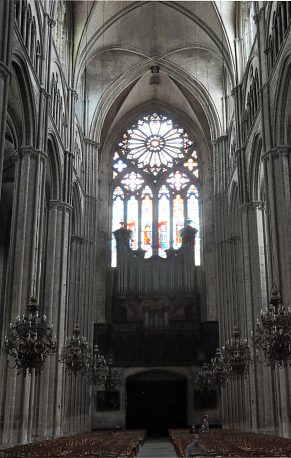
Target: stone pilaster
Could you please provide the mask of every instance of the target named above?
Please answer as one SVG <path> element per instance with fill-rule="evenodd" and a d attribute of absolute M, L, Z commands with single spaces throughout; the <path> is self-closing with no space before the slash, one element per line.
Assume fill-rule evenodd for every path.
<path fill-rule="evenodd" d="M 26 308 L 31 296 L 38 296 L 39 290 L 39 275 L 41 259 L 41 252 L 40 248 L 41 240 L 46 155 L 31 147 L 21 147 L 15 155 L 15 179 L 11 233 L 11 241 L 8 264 L 8 280 L 5 299 L 5 313 L 3 321 L 3 336 L 7 331 L 10 322 L 13 322 L 18 314 L 26 314 Z M 30 437 L 28 420 L 31 413 L 32 406 L 30 401 L 34 388 L 30 386 L 33 382 L 29 377 L 17 376 L 15 371 L 8 370 L 5 361 L 1 365 L 1 376 L 3 393 L 1 422 L 3 429 L 2 444 L 8 444 L 28 441 Z"/>
<path fill-rule="evenodd" d="M 229 141 L 228 136 L 221 136 L 213 142 L 213 162 L 214 184 L 214 194 L 218 194 L 226 190 L 229 177 L 228 175 L 229 173 Z"/>
<path fill-rule="evenodd" d="M 81 324 L 82 333 L 88 337 L 87 332 L 90 313 L 87 302 L 87 296 L 85 288 L 86 284 L 85 279 L 87 273 L 86 262 L 86 240 L 82 237 L 78 235 L 71 236 L 70 260 L 70 280 L 66 334 L 71 337 L 75 323 Z M 88 381 L 80 376 L 75 377 L 65 374 L 64 409 L 64 424 L 63 431 L 66 435 L 90 429 L 90 410 L 88 404 L 89 393 L 87 393 L 88 387 Z M 83 411 L 84 405 L 88 408 Z M 82 398 L 81 393 L 85 396 Z"/>
<path fill-rule="evenodd" d="M 99 198 L 99 189 L 98 185 L 99 179 L 99 144 L 89 139 L 84 139 L 84 156 L 85 170 L 84 187 L 85 197 L 84 220 L 84 238 L 86 239 L 87 263 L 88 273 L 86 277 L 86 288 L 88 305 L 92 313 L 88 331 L 88 335 L 92 340 L 93 336 L 93 331 L 92 322 L 105 322 L 105 293 L 107 280 L 106 276 L 107 268 L 107 233 L 100 233 L 98 225 L 98 218 L 99 206 L 105 205 Z"/>
<path fill-rule="evenodd" d="M 243 130 L 242 115 L 242 90 L 241 85 L 236 85 L 232 90 L 231 94 L 234 100 L 235 123 L 236 128 L 236 132 L 237 138 L 236 137 L 237 144 L 237 148 L 240 149 L 243 145 L 242 128 Z"/>
<path fill-rule="evenodd" d="M 263 156 L 266 188 L 266 196 L 268 212 L 269 258 L 270 269 L 269 270 L 269 294 L 273 285 L 278 284 L 284 303 L 290 307 L 290 301 L 291 287 L 290 283 L 291 273 L 291 166 L 291 148 L 287 146 L 280 146 L 269 151 Z M 290 368 L 277 370 L 275 375 L 277 390 L 279 433 L 285 437 L 291 437 L 291 416 L 290 395 L 291 383 Z"/>
<path fill-rule="evenodd" d="M 268 151 L 272 146 L 272 130 L 271 126 L 270 103 L 269 85 L 268 80 L 268 76 L 267 53 L 268 53 L 266 40 L 268 36 L 266 29 L 265 6 L 263 6 L 260 10 L 258 14 L 254 16 L 257 27 L 258 54 L 259 62 L 259 77 L 260 87 L 259 94 L 260 98 L 261 114 L 262 135 L 263 147 L 263 151 Z"/>
<path fill-rule="evenodd" d="M 61 349 L 64 343 L 67 306 L 68 269 L 69 233 L 71 206 L 65 202 L 55 201 L 49 201 L 47 207 L 47 228 L 45 276 L 44 283 L 44 312 L 47 316 L 50 322 L 53 322 L 59 349 Z M 62 365 L 58 364 L 58 358 L 51 358 L 48 365 L 45 368 L 41 377 L 39 403 L 39 421 L 37 434 L 40 436 L 57 436 L 61 434 L 62 430 L 61 420 L 63 371 Z"/>
<path fill-rule="evenodd" d="M 0 51 L 0 199 L 1 197 L 2 177 L 3 169 L 6 123 L 6 119 L 8 99 L 8 92 L 11 62 L 11 49 L 13 24 L 14 10 L 14 3 L 11 1 L 4 1 L 0 3 L 0 28 L 1 32 Z"/>
<path fill-rule="evenodd" d="M 256 322 L 260 314 L 260 310 L 266 306 L 268 300 L 267 295 L 267 284 L 265 242 L 265 225 L 264 206 L 262 202 L 251 202 L 240 207 L 241 219 L 242 246 L 243 260 L 244 298 L 244 318 L 241 319 L 243 334 L 250 340 L 251 334 L 255 332 Z M 246 407 L 250 414 L 250 426 L 253 431 L 274 431 L 274 417 L 270 418 L 275 407 L 272 402 L 267 393 L 259 388 L 266 379 L 272 387 L 272 380 L 270 371 L 265 368 L 255 360 L 249 371 L 249 378 L 245 383 L 249 385 L 246 389 L 249 396 L 245 397 L 247 402 Z"/>

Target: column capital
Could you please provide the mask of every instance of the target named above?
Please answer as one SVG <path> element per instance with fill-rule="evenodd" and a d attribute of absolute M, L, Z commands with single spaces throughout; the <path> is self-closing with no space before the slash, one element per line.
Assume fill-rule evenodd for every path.
<path fill-rule="evenodd" d="M 269 89 L 269 83 L 267 82 L 265 83 L 264 83 L 262 87 L 258 89 L 259 94 L 263 94 L 265 91 Z"/>
<path fill-rule="evenodd" d="M 68 89 L 70 92 L 73 98 L 76 100 L 78 99 L 78 94 L 76 90 L 72 88 L 68 88 Z"/>
<path fill-rule="evenodd" d="M 44 87 L 41 87 L 40 90 L 40 94 L 44 96 L 45 98 L 49 99 L 51 98 L 51 94 L 46 91 Z"/>
<path fill-rule="evenodd" d="M 260 211 L 264 210 L 265 206 L 265 202 L 261 201 L 252 201 L 254 202 L 249 202 L 241 205 L 239 208 L 239 212 L 241 212 L 241 213 L 246 211 L 246 212 L 250 210 L 252 211 L 256 210 L 260 210 Z"/>
<path fill-rule="evenodd" d="M 289 146 L 281 145 L 266 152 L 262 155 L 262 159 L 264 160 L 269 158 L 270 157 L 277 157 L 291 154 L 291 147 Z"/>
<path fill-rule="evenodd" d="M 236 158 L 241 155 L 245 153 L 245 147 L 240 147 L 242 148 L 238 148 L 234 153 L 235 158 Z"/>
<path fill-rule="evenodd" d="M 234 97 L 238 95 L 241 85 L 239 84 L 235 86 L 234 86 L 231 91 L 231 96 L 233 96 Z"/>
<path fill-rule="evenodd" d="M 228 137 L 229 138 L 227 134 L 223 134 L 225 135 L 222 135 L 211 141 L 213 142 L 210 142 L 214 145 L 216 145 L 216 144 L 221 142 L 228 141 Z"/>
<path fill-rule="evenodd" d="M 221 240 L 217 243 L 220 244 L 233 244 L 237 242 L 240 242 L 241 241 L 241 237 L 237 235 L 238 236 L 231 236 L 223 240 Z"/>
<path fill-rule="evenodd" d="M 0 62 L 0 75 L 4 80 L 5 78 L 5 80 L 9 78 L 9 81 L 11 77 L 11 73 L 7 65 L 6 65 L 2 62 Z"/>
<path fill-rule="evenodd" d="M 46 12 L 44 15 L 46 19 L 47 23 L 50 28 L 52 28 L 56 25 L 56 21 L 54 21 Z"/>
<path fill-rule="evenodd" d="M 94 147 L 99 148 L 100 144 L 100 143 L 97 142 L 92 139 L 88 138 L 89 137 L 84 137 L 83 140 L 84 143 L 87 144 L 94 146 Z"/>
<path fill-rule="evenodd" d="M 69 204 L 68 203 L 57 200 L 51 200 L 47 202 L 47 206 L 48 210 L 55 209 L 64 211 L 68 213 L 70 213 L 72 210 L 72 206 Z"/>
<path fill-rule="evenodd" d="M 31 146 L 22 146 L 17 150 L 15 151 L 14 155 L 14 159 L 17 160 L 18 160 L 26 156 L 39 157 L 43 159 L 47 159 L 47 157 L 48 157 L 46 153 Z"/>
<path fill-rule="evenodd" d="M 83 237 L 76 235 L 71 235 L 71 240 L 74 241 L 75 241 L 81 245 L 84 245 L 85 244 L 85 240 L 84 237 Z"/>
<path fill-rule="evenodd" d="M 253 16 L 253 19 L 256 24 L 260 24 L 259 23 L 263 17 L 265 8 L 264 6 L 262 7 L 261 7 L 258 13 Z"/>
<path fill-rule="evenodd" d="M 67 156 L 69 158 L 74 158 L 75 156 L 73 152 L 69 150 L 65 150 L 64 152 L 65 156 Z"/>

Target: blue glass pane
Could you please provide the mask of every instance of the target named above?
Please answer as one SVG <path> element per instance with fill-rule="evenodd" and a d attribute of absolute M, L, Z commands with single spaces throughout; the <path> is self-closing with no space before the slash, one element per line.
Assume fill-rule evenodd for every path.
<path fill-rule="evenodd" d="M 127 229 L 132 231 L 131 238 L 131 248 L 135 250 L 138 248 L 138 242 L 137 238 L 138 228 L 138 203 L 137 199 L 133 196 L 131 196 L 131 197 L 127 203 Z"/>

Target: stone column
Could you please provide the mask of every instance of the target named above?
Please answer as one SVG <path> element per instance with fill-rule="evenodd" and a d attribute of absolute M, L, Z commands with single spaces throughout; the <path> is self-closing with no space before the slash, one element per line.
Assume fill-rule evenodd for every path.
<path fill-rule="evenodd" d="M 263 156 L 265 177 L 268 214 L 269 252 L 269 261 L 270 267 L 269 278 L 270 282 L 268 300 L 272 286 L 277 284 L 281 293 L 284 303 L 290 307 L 290 299 L 291 287 L 290 283 L 291 269 L 291 159 L 291 148 L 287 146 L 280 146 L 269 151 Z M 276 370 L 276 375 L 278 391 L 277 395 L 278 399 L 278 409 L 279 433 L 285 437 L 291 437 L 291 407 L 290 394 L 291 386 L 290 381 L 291 379 L 290 368 Z"/>
<path fill-rule="evenodd" d="M 84 187 L 85 198 L 84 217 L 84 234 L 86 250 L 87 269 L 86 281 L 87 301 L 91 316 L 88 319 L 88 336 L 91 342 L 93 341 L 93 322 L 105 322 L 105 296 L 107 263 L 107 241 L 106 234 L 101 234 L 98 230 L 98 205 L 100 205 L 98 197 L 99 189 L 98 185 L 99 163 L 98 152 L 99 144 L 90 139 L 84 139 L 84 164 L 85 168 Z"/>
<path fill-rule="evenodd" d="M 47 316 L 49 321 L 53 322 L 59 350 L 63 347 L 65 334 L 65 327 L 68 275 L 69 230 L 70 220 L 71 206 L 64 202 L 51 200 L 48 204 L 47 209 L 47 231 L 46 258 L 44 288 L 44 312 Z M 39 421 L 37 434 L 40 436 L 58 436 L 62 433 L 61 422 L 63 371 L 62 365 L 58 361 L 58 357 L 50 359 L 49 363 L 45 368 L 41 377 L 39 401 Z"/>
<path fill-rule="evenodd" d="M 88 311 L 88 305 L 86 301 L 85 281 L 86 273 L 86 258 L 85 239 L 78 235 L 71 235 L 70 262 L 70 280 L 66 329 L 66 335 L 71 336 L 76 323 L 81 324 L 83 334 L 83 328 L 87 329 Z M 78 376 L 71 376 L 67 374 L 65 375 L 64 406 L 64 424 L 63 433 L 68 434 L 76 433 L 79 431 L 86 430 L 82 424 L 83 418 L 79 417 L 82 406 L 87 404 L 85 395 L 83 399 L 78 395 L 83 388 L 87 381 Z M 88 411 L 84 413 L 88 416 Z"/>
<path fill-rule="evenodd" d="M 255 332 L 257 318 L 260 316 L 260 310 L 266 306 L 268 299 L 267 299 L 265 237 L 264 212 L 264 206 L 262 202 L 254 202 L 240 206 L 242 241 L 243 265 L 244 292 L 245 314 L 244 329 L 241 329 L 243 335 L 250 341 L 251 333 Z M 255 360 L 249 371 L 248 388 L 250 396 L 249 402 L 246 406 L 247 410 L 251 413 L 250 420 L 251 422 L 250 426 L 252 430 L 264 432 L 269 431 L 274 431 L 274 420 L 273 413 L 275 408 L 272 398 L 268 396 L 265 391 L 260 389 L 261 385 L 267 380 L 270 387 L 273 386 L 271 373 L 269 369 L 265 368 Z"/>
<path fill-rule="evenodd" d="M 1 198 L 2 179 L 4 156 L 5 135 L 6 129 L 6 120 L 8 100 L 8 92 L 11 63 L 11 55 L 12 35 L 13 27 L 14 9 L 15 9 L 13 1 L 2 1 L 0 4 L 0 28 L 1 32 L 0 51 L 0 200 Z"/>
<path fill-rule="evenodd" d="M 262 136 L 263 146 L 263 151 L 268 151 L 272 146 L 272 134 L 270 110 L 270 96 L 269 92 L 268 69 L 268 65 L 267 60 L 268 56 L 267 41 L 268 35 L 266 28 L 265 5 L 260 10 L 258 14 L 254 16 L 254 20 L 257 26 L 258 55 L 259 61 L 259 73 L 260 90 L 259 92 L 260 96 Z"/>
<path fill-rule="evenodd" d="M 8 264 L 8 282 L 6 290 L 3 336 L 7 332 L 10 322 L 14 322 L 17 315 L 26 314 L 26 308 L 31 296 L 37 296 L 39 292 L 39 274 L 41 258 L 40 254 L 41 226 L 43 211 L 45 164 L 46 155 L 32 147 L 21 147 L 16 153 L 15 179 L 11 233 L 11 243 Z M 2 393 L 1 408 L 1 422 L 3 429 L 2 444 L 18 443 L 18 441 L 25 442 L 29 439 L 29 430 L 28 418 L 32 413 L 30 399 L 34 389 L 29 385 L 33 382 L 30 377 L 17 376 L 15 371 L 8 369 L 4 357 L 1 366 Z"/>

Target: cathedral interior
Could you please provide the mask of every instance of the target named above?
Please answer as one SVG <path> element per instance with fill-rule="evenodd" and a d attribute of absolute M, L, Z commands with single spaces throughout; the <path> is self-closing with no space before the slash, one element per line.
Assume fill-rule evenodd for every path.
<path fill-rule="evenodd" d="M 0 431 L 1 448 L 96 430 L 146 429 L 151 436 L 167 434 L 168 428 L 182 428 L 199 423 L 206 411 L 212 427 L 291 438 L 291 25 L 291 1 L 168 1 L 8 0 L 0 2 Z M 219 377 L 208 392 L 199 389 L 198 380 L 209 376 L 213 364 L 220 367 Z M 238 373 L 230 372 L 240 360 Z"/>

